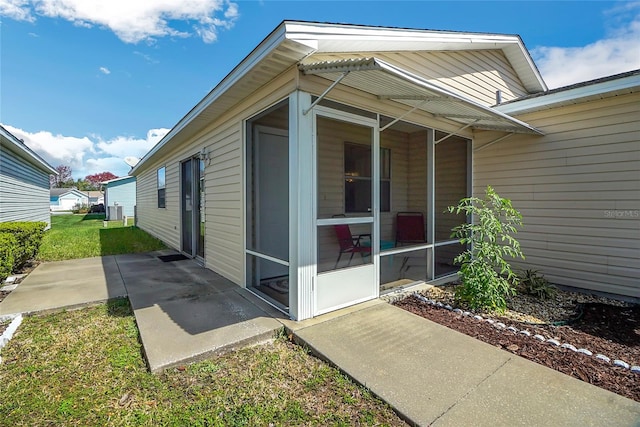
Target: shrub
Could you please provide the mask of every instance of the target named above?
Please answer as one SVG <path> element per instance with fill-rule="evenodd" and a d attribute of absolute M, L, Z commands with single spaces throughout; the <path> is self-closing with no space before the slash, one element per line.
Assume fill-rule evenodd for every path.
<path fill-rule="evenodd" d="M 18 246 L 17 239 L 12 234 L 8 233 L 0 232 L 0 282 L 2 281 L 11 274 L 14 268 L 15 260 L 15 252 Z"/>
<path fill-rule="evenodd" d="M 461 199 L 458 205 L 447 207 L 450 213 L 473 215 L 475 222 L 462 224 L 453 229 L 452 237 L 458 237 L 462 245 L 467 245 L 468 249 L 454 259 L 461 267 L 459 273 L 462 283 L 456 290 L 456 298 L 469 304 L 471 308 L 504 311 L 507 297 L 515 294 L 517 279 L 505 257 L 524 257 L 520 249 L 519 242 L 510 235 L 517 232 L 516 226 L 522 224 L 522 216 L 512 205 L 510 200 L 502 198 L 491 187 L 487 186 L 484 200 L 474 197 Z"/>
<path fill-rule="evenodd" d="M 74 214 L 78 214 L 80 213 L 84 214 L 89 213 L 90 207 L 85 204 L 81 204 L 77 203 L 77 205 L 76 203 L 72 209 L 72 211 Z"/>
<path fill-rule="evenodd" d="M 541 299 L 548 299 L 554 297 L 558 290 L 541 274 L 535 270 L 524 270 L 519 277 L 519 281 L 524 292 Z"/>
<path fill-rule="evenodd" d="M 47 225 L 45 222 L 6 222 L 0 224 L 0 233 L 7 233 L 13 235 L 17 243 L 14 250 L 14 261 L 13 270 L 19 269 L 29 260 L 35 258 L 38 253 L 44 232 Z"/>

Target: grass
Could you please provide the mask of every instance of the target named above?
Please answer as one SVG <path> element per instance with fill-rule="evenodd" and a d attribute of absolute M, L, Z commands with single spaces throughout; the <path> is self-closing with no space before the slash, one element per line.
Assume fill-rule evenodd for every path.
<path fill-rule="evenodd" d="M 26 318 L 12 341 L 3 349 L 0 379 L 2 386 L 2 403 L 0 407 L 0 424 L 15 426 L 62 425 L 87 425 L 142 426 L 160 425 L 193 426 L 298 425 L 405 425 L 390 408 L 376 399 L 366 390 L 355 385 L 338 371 L 311 356 L 301 348 L 279 337 L 274 343 L 237 351 L 217 358 L 166 371 L 159 375 L 149 373 L 144 362 L 136 324 L 127 299 L 121 299 L 111 303 L 75 311 Z"/>
<path fill-rule="evenodd" d="M 103 227 L 104 214 L 53 215 L 51 229 L 46 232 L 41 245 L 38 260 L 43 261 L 53 261 L 130 253 L 148 252 L 165 248 L 163 243 L 140 229 L 131 225 L 123 226 L 122 221 L 111 221 L 107 223 L 107 228 Z"/>

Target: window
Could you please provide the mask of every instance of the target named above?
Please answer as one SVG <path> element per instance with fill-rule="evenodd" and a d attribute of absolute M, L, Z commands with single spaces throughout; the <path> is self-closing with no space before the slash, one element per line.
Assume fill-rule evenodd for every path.
<path fill-rule="evenodd" d="M 345 142 L 344 147 L 345 200 L 345 213 L 354 213 L 371 212 L 372 171 L 371 168 L 371 147 L 369 146 Z M 390 167 L 391 169 L 390 149 L 386 148 L 380 148 L 380 208 L 382 212 L 390 212 L 390 192 L 391 184 Z"/>
<path fill-rule="evenodd" d="M 158 208 L 166 208 L 165 186 L 166 188 L 165 173 L 165 167 L 157 169 L 157 182 L 158 204 Z"/>

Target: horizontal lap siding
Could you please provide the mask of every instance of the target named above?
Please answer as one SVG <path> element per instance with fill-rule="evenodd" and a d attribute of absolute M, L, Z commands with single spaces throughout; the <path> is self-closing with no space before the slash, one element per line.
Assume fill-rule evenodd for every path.
<path fill-rule="evenodd" d="M 180 236 L 179 189 L 179 163 L 169 161 L 155 164 L 155 167 L 149 169 L 137 177 L 136 184 L 136 213 L 138 226 L 166 243 L 167 245 L 176 249 L 180 249 Z M 161 167 L 166 167 L 165 176 L 166 187 L 165 192 L 166 208 L 158 208 L 157 187 L 157 170 Z"/>
<path fill-rule="evenodd" d="M 640 95 L 631 94 L 538 112 L 517 117 L 546 132 L 544 137 L 515 136 L 474 154 L 474 192 L 481 195 L 487 185 L 492 185 L 501 196 L 509 198 L 524 217 L 524 227 L 517 235 L 527 260 L 521 266 L 541 270 L 551 281 L 565 285 L 635 297 L 640 297 L 640 121 Z M 480 133 L 476 139 L 476 148 L 498 136 Z"/>
<path fill-rule="evenodd" d="M 0 147 L 0 222 L 19 221 L 42 221 L 50 225 L 50 208 L 49 175 L 28 163 L 3 147 Z"/>
<path fill-rule="evenodd" d="M 116 182 L 108 185 L 106 191 L 107 195 L 106 200 L 109 206 L 114 206 L 116 202 L 118 205 L 123 207 L 123 215 L 128 216 L 134 216 L 136 201 L 136 187 L 135 180 L 124 182 Z"/>
<path fill-rule="evenodd" d="M 205 169 L 205 266 L 239 285 L 244 285 L 244 257 L 243 160 L 243 121 L 273 104 L 287 97 L 295 88 L 293 76 L 297 69 L 284 73 L 240 103 L 189 140 L 172 149 L 168 154 L 158 155 L 138 177 L 137 196 L 138 222 L 141 228 L 160 238 L 173 248 L 180 249 L 180 210 L 179 178 L 180 162 L 192 156 L 197 156 L 204 147 L 212 159 Z M 166 209 L 157 209 L 156 169 L 165 164 L 167 168 L 166 183 L 167 192 Z"/>

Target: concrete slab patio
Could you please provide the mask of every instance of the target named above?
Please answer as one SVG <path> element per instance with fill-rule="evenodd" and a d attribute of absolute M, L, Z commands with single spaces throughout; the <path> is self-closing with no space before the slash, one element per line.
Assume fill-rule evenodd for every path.
<path fill-rule="evenodd" d="M 190 259 L 162 263 L 155 254 L 117 256 L 117 262 L 133 308 L 150 370 L 155 372 L 163 369 L 272 339 L 282 326 L 279 320 L 283 315 L 250 293 L 210 270 L 203 268 Z"/>

